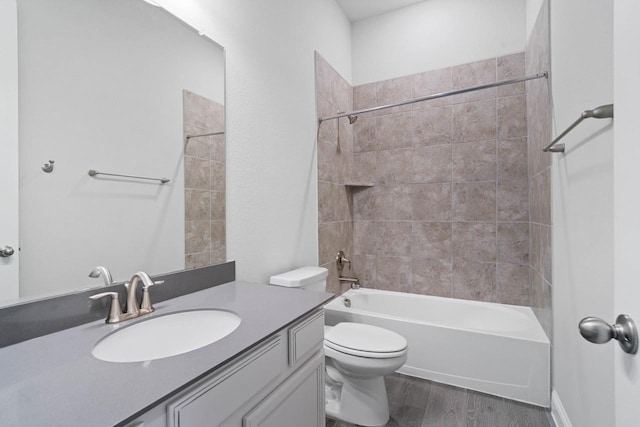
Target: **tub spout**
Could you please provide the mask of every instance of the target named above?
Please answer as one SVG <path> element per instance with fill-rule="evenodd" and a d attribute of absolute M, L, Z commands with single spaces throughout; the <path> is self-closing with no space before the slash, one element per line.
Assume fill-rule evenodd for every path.
<path fill-rule="evenodd" d="M 354 277 L 351 277 L 339 276 L 339 282 L 342 283 L 350 283 L 351 288 L 354 289 L 359 289 L 360 287 L 359 279 Z"/>

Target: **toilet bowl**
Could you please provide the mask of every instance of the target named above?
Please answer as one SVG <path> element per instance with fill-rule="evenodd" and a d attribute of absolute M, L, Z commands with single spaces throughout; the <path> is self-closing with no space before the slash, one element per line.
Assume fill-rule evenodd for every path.
<path fill-rule="evenodd" d="M 364 426 L 381 426 L 386 424 L 389 418 L 389 412 L 387 394 L 383 376 L 392 373 L 401 367 L 407 360 L 407 341 L 401 336 L 389 330 L 366 324 L 344 322 L 331 327 L 325 327 L 324 347 L 326 359 L 326 375 L 325 389 L 326 411 L 328 416 L 351 423 Z"/>
<path fill-rule="evenodd" d="M 406 339 L 397 333 L 376 326 L 351 322 L 343 322 L 333 326 L 325 326 L 324 350 L 326 363 L 325 388 L 326 415 L 333 418 L 362 426 L 384 426 L 389 418 L 388 400 L 383 376 L 394 372 L 406 362 L 408 350 Z M 327 269 L 319 267 L 305 267 L 271 277 L 270 284 L 316 291 L 325 291 L 326 285 Z"/>

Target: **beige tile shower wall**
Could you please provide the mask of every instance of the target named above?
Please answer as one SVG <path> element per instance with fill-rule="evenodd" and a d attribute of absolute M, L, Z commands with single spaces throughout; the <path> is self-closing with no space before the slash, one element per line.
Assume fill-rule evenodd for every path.
<path fill-rule="evenodd" d="M 345 184 L 350 183 L 353 154 L 353 128 L 346 117 L 342 119 L 326 121 L 319 126 L 317 142 L 318 146 L 318 204 L 319 264 L 329 269 L 328 290 L 339 294 L 344 288 L 339 286 L 335 263 L 335 259 L 339 250 L 344 250 L 348 257 L 352 252 L 353 240 L 353 230 L 352 215 L 353 209 L 351 191 Z M 348 82 L 333 69 L 317 52 L 315 62 L 316 72 L 316 105 L 318 117 L 334 115 L 339 111 L 343 112 L 353 110 L 353 91 Z M 346 269 L 344 275 L 351 274 Z"/>
<path fill-rule="evenodd" d="M 409 105 L 362 115 L 354 125 L 353 158 L 353 180 L 375 183 L 375 187 L 358 190 L 353 195 L 353 267 L 365 286 L 441 296 L 524 305 L 530 305 L 529 264 L 529 214 L 527 142 L 527 104 L 524 83 Z M 511 55 L 354 87 L 354 109 L 360 109 L 524 75 L 524 53 Z"/>
<path fill-rule="evenodd" d="M 201 267 L 226 261 L 225 202 L 225 135 L 219 135 L 186 139 L 186 135 L 196 135 L 220 131 L 224 131 L 224 106 L 189 91 L 183 90 L 183 117 L 185 141 L 184 163 L 185 179 L 185 262 L 186 268 Z"/>
<path fill-rule="evenodd" d="M 531 306 L 550 339 L 552 330 L 551 299 L 551 180 L 551 153 L 544 153 L 541 149 L 551 141 L 549 80 L 543 79 L 527 82 L 527 119 L 530 124 L 528 132 L 529 136 L 529 189 L 531 210 L 529 227 L 530 237 L 529 243 L 531 258 L 530 274 L 532 289 Z M 525 60 L 527 75 L 550 70 L 548 2 L 545 1 L 541 8 L 525 52 Z"/>

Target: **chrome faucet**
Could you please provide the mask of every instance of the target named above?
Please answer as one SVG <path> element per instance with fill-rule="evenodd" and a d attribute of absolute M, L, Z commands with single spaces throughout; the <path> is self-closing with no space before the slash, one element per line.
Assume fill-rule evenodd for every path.
<path fill-rule="evenodd" d="M 127 295 L 126 310 L 123 316 L 125 317 L 123 320 L 127 318 L 135 318 L 142 314 L 146 314 L 148 312 L 141 313 L 140 307 L 137 302 L 136 298 L 137 284 L 142 281 L 144 289 L 148 289 L 148 287 L 153 286 L 153 282 L 147 274 L 141 271 L 134 273 L 129 282 L 124 285 L 127 291 Z"/>
<path fill-rule="evenodd" d="M 101 276 L 103 277 L 104 282 L 104 286 L 108 286 L 114 283 L 113 282 L 112 276 L 108 268 L 100 265 L 96 267 L 89 273 L 89 277 L 93 278 L 97 278 Z"/>
<path fill-rule="evenodd" d="M 125 320 L 132 319 L 155 311 L 150 301 L 149 288 L 152 286 L 164 283 L 164 281 L 153 281 L 146 272 L 139 271 L 134 274 L 129 282 L 125 283 L 125 287 L 127 291 L 126 311 L 123 314 L 120 304 L 117 292 L 105 292 L 88 297 L 92 300 L 96 300 L 107 296 L 111 296 L 111 307 L 105 323 L 118 323 Z M 137 286 L 140 281 L 143 285 L 143 294 L 141 304 L 138 305 L 136 297 Z"/>

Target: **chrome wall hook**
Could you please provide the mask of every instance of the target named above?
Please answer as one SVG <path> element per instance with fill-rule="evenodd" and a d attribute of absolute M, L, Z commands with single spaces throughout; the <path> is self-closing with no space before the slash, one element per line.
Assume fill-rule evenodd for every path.
<path fill-rule="evenodd" d="M 43 164 L 42 169 L 45 173 L 51 173 L 54 169 L 54 165 L 55 161 L 50 159 L 48 163 Z"/>

